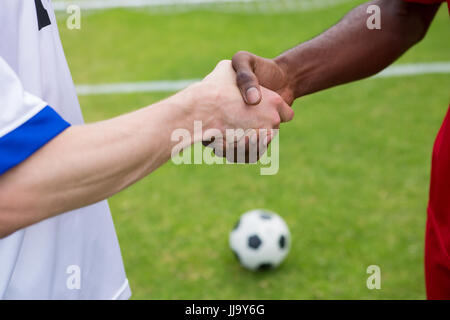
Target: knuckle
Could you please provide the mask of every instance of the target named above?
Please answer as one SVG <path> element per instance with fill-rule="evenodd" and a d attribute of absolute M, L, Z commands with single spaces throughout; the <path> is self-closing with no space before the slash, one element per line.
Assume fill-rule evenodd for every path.
<path fill-rule="evenodd" d="M 280 125 L 281 121 L 280 115 L 277 113 L 275 113 L 272 117 L 272 127 L 278 127 Z"/>
<path fill-rule="evenodd" d="M 293 109 L 291 107 L 290 110 L 288 120 L 289 121 L 293 120 L 295 116 L 295 113 Z"/>
<path fill-rule="evenodd" d="M 219 61 L 218 66 L 221 67 L 225 67 L 229 65 L 230 64 L 230 60 L 224 60 L 226 59 Z"/>
<path fill-rule="evenodd" d="M 278 107 L 282 106 L 284 103 L 283 99 L 277 94 L 273 94 L 272 99 L 272 103 Z"/>
<path fill-rule="evenodd" d="M 233 56 L 233 60 L 238 59 L 240 59 L 248 57 L 251 54 L 247 51 L 241 50 L 239 51 Z"/>

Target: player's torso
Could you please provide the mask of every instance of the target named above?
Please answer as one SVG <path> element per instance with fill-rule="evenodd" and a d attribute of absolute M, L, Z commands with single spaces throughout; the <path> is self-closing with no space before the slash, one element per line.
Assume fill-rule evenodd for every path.
<path fill-rule="evenodd" d="M 118 243 L 107 202 L 103 202 L 55 217 L 18 231 L 0 241 L 0 298 L 11 299 L 68 299 L 89 298 L 93 299 L 128 298 L 129 292 Z M 71 75 L 69 71 L 60 40 L 55 18 L 50 0 L 0 0 L 0 55 L 18 75 L 25 90 L 41 98 L 56 110 L 65 120 L 74 125 L 83 123 L 83 121 Z M 3 104 L 0 108 L 9 108 Z"/>

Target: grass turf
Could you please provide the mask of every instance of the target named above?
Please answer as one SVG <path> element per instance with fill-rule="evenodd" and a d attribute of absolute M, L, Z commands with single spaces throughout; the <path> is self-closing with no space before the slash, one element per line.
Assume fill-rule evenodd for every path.
<path fill-rule="evenodd" d="M 274 176 L 260 176 L 258 165 L 194 166 L 179 166 L 169 163 L 135 185 L 114 196 L 110 202 L 134 299 L 348 299 L 424 299 L 423 242 L 432 144 L 449 102 L 450 76 L 445 74 L 365 80 L 303 98 L 295 103 L 296 117 L 292 123 L 283 126 L 280 135 L 280 172 Z M 244 49 L 269 57 L 312 37 L 339 20 L 356 3 L 306 13 L 266 14 L 231 14 L 197 11 L 177 14 L 153 15 L 144 11 L 116 10 L 103 11 L 83 17 L 81 31 L 66 30 L 61 19 L 60 31 L 75 83 L 93 83 L 192 78 L 205 76 L 221 58 L 229 58 L 238 50 Z M 281 268 L 267 273 L 251 273 L 240 268 L 228 248 L 228 234 L 240 214 L 254 208 L 266 208 L 280 213 L 289 224 L 293 239 L 291 253 Z M 168 93 L 83 96 L 80 100 L 86 120 L 90 122 L 108 118 L 139 108 L 166 97 Z M 402 63 L 448 61 L 450 52 L 448 14 L 446 7 L 441 9 L 426 39 L 400 59 Z M 366 267 L 372 264 L 380 265 L 382 274 L 382 290 L 366 289 Z"/>

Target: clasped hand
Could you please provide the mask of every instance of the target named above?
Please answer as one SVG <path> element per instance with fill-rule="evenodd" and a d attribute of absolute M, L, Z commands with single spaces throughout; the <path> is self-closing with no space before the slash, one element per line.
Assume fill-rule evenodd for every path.
<path fill-rule="evenodd" d="M 238 77 L 230 60 L 220 61 L 216 67 L 200 84 L 206 96 L 198 106 L 201 110 L 202 119 L 206 119 L 206 127 L 211 129 L 205 131 L 203 138 L 203 145 L 212 148 L 217 156 L 226 157 L 229 162 L 255 162 L 262 156 L 278 130 L 281 123 L 290 121 L 294 116 L 294 111 L 277 92 L 256 85 L 250 89 L 245 87 L 249 83 Z M 253 101 L 253 106 L 248 103 L 247 94 L 252 94 L 253 89 L 253 96 L 257 95 L 257 101 Z"/>

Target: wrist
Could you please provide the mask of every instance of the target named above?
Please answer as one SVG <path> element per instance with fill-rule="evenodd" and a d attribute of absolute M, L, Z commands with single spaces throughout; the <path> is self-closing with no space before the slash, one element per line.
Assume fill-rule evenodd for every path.
<path fill-rule="evenodd" d="M 285 77 L 286 81 L 286 87 L 292 97 L 292 100 L 294 100 L 300 96 L 300 94 L 297 89 L 300 86 L 296 68 L 291 58 L 287 54 L 283 54 L 273 59 L 275 63 L 281 70 Z"/>
<path fill-rule="evenodd" d="M 193 85 L 187 89 L 192 97 L 192 102 L 193 106 L 191 110 L 192 114 L 192 121 L 198 121 L 202 123 L 203 132 L 209 129 L 218 128 L 217 118 L 220 113 L 217 109 L 218 104 L 218 100 L 220 100 L 221 91 L 214 83 L 206 81 L 202 81 Z"/>
<path fill-rule="evenodd" d="M 293 99 L 301 97 L 314 92 L 311 85 L 316 69 L 313 56 L 308 56 L 307 49 L 305 52 L 304 48 L 297 47 L 288 51 L 273 59 L 275 62 L 285 74 L 287 83 L 288 90 L 292 93 Z"/>
<path fill-rule="evenodd" d="M 203 141 L 203 132 L 208 129 L 213 127 L 214 113 L 214 100 L 213 96 L 215 91 L 215 87 L 208 83 L 202 81 L 193 84 L 188 87 L 174 96 L 178 99 L 181 106 L 181 111 L 180 115 L 184 124 L 183 127 L 190 132 L 192 139 L 192 144 Z M 198 130 L 201 126 L 202 130 Z"/>

